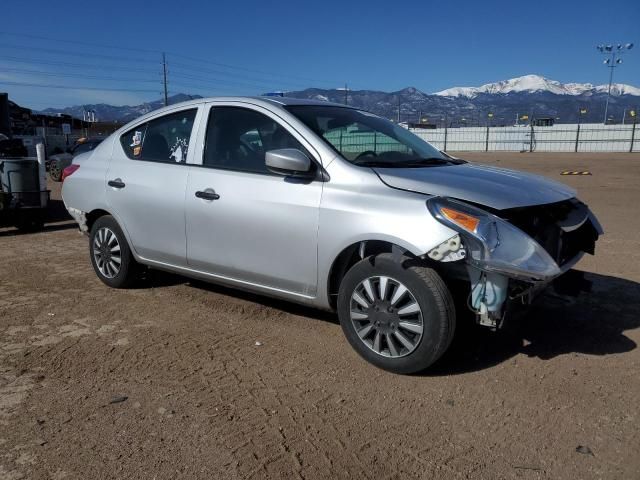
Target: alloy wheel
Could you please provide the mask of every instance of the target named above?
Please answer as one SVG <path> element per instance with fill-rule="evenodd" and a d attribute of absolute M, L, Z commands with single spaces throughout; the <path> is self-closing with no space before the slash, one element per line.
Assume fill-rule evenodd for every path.
<path fill-rule="evenodd" d="M 116 235 L 109 227 L 102 227 L 95 233 L 92 247 L 95 264 L 102 275 L 107 278 L 113 278 L 119 273 L 122 263 L 121 248 Z"/>
<path fill-rule="evenodd" d="M 370 349 L 383 357 L 398 358 L 408 355 L 416 349 L 422 338 L 424 327 L 422 311 L 415 297 L 405 285 L 391 277 L 383 276 L 373 276 L 365 279 L 355 288 L 352 294 L 350 304 L 350 317 L 356 332 L 361 341 Z"/>

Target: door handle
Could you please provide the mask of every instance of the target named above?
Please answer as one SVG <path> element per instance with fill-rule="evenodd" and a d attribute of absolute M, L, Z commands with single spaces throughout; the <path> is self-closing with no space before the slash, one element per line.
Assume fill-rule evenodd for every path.
<path fill-rule="evenodd" d="M 125 183 L 119 178 L 116 178 L 116 179 L 108 181 L 108 186 L 119 189 L 121 189 L 125 187 Z"/>
<path fill-rule="evenodd" d="M 196 191 L 195 194 L 196 197 L 202 199 L 211 201 L 213 200 L 217 200 L 221 197 L 212 189 L 207 189 L 203 191 Z"/>

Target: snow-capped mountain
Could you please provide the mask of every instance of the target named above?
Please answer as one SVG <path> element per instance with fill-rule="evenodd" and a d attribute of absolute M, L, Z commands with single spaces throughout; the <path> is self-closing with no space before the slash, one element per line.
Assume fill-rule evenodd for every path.
<path fill-rule="evenodd" d="M 412 87 L 393 92 L 370 90 L 348 90 L 347 95 L 348 104 L 393 119 L 397 119 L 399 103 L 401 120 L 414 121 L 426 117 L 429 122 L 441 124 L 446 121 L 451 125 L 486 125 L 488 112 L 493 114 L 491 123 L 495 125 L 510 125 L 518 115 L 527 114 L 530 118 L 551 117 L 561 123 L 577 122 L 580 109 L 588 110 L 579 118 L 583 123 L 602 122 L 607 94 L 607 85 L 596 86 L 586 83 L 563 83 L 536 75 L 528 75 L 477 87 L 455 87 L 433 94 L 429 94 Z M 67 113 L 82 119 L 82 108 L 96 110 L 96 115 L 100 120 L 125 122 L 162 106 L 160 100 L 135 106 L 114 106 L 105 104 L 70 107 L 63 109 L 46 109 L 45 113 Z M 612 121 L 621 122 L 623 115 L 629 122 L 629 111 L 640 107 L 640 88 L 623 84 L 613 84 L 608 114 Z M 286 92 L 285 96 L 343 103 L 345 99 L 345 89 L 327 89 L 309 88 L 304 90 Z M 169 98 L 170 104 L 196 97 L 184 94 Z"/>
<path fill-rule="evenodd" d="M 434 95 L 446 97 L 459 97 L 474 98 L 481 94 L 506 94 L 518 92 L 547 92 L 559 95 L 571 95 L 576 96 L 591 93 L 606 93 L 609 85 L 601 85 L 595 86 L 589 83 L 562 83 L 555 80 L 551 80 L 541 76 L 532 74 L 493 83 L 489 83 L 478 87 L 455 87 L 447 89 L 434 93 Z M 640 96 L 640 88 L 635 87 L 623 84 L 613 84 L 611 93 L 614 95 L 631 95 Z"/>

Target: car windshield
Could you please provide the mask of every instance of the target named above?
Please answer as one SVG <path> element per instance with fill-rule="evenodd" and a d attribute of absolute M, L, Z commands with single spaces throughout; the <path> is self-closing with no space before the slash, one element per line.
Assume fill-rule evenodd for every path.
<path fill-rule="evenodd" d="M 296 105 L 287 107 L 288 110 L 322 138 L 345 159 L 356 165 L 375 167 L 415 167 L 448 165 L 459 163 L 407 130 L 389 121 L 371 113 L 347 107 L 315 105 Z"/>

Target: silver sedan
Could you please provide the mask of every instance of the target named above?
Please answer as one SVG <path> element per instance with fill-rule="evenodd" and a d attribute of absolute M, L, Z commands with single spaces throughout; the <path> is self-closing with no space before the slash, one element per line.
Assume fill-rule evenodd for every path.
<path fill-rule="evenodd" d="M 336 312 L 348 341 L 362 357 L 379 367 L 402 374 L 423 370 L 441 357 L 452 340 L 461 311 L 469 309 L 478 323 L 494 330 L 502 326 L 514 301 L 525 303 L 577 263 L 585 252 L 592 254 L 602 229 L 593 215 L 569 187 L 535 175 L 472 164 L 444 154 L 405 129 L 371 113 L 342 105 L 296 99 L 227 97 L 196 100 L 152 112 L 124 126 L 90 152 L 80 155 L 65 171 L 63 194 L 65 204 L 89 239 L 90 258 L 98 278 L 111 287 L 124 288 L 136 281 L 141 267 L 165 270 Z"/>

